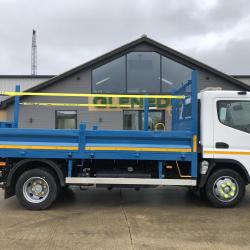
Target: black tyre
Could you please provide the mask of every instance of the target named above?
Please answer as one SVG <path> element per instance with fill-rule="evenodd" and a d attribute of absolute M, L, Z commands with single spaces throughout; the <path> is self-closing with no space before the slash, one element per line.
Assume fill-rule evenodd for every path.
<path fill-rule="evenodd" d="M 41 168 L 36 168 L 38 169 L 33 169 L 25 171 L 18 179 L 16 185 L 15 192 L 16 190 L 16 195 L 21 205 L 31 210 L 41 210 L 46 209 L 51 206 L 54 201 L 59 193 L 59 189 L 58 184 L 54 175 L 51 171 Z"/>
<path fill-rule="evenodd" d="M 213 175 L 211 175 L 208 179 L 205 190 L 206 192 L 206 196 L 208 200 L 214 207 L 223 208 L 232 207 L 238 204 L 242 199 L 245 193 L 245 185 L 244 181 L 240 175 L 235 171 L 230 169 L 221 169 L 211 174 Z"/>

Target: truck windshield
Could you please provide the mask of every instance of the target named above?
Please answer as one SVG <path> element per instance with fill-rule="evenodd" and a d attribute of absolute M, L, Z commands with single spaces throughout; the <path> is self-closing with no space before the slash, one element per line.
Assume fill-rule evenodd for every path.
<path fill-rule="evenodd" d="M 218 113 L 218 117 L 221 123 L 225 125 L 245 132 L 250 133 L 250 101 L 219 101 L 217 104 Z"/>

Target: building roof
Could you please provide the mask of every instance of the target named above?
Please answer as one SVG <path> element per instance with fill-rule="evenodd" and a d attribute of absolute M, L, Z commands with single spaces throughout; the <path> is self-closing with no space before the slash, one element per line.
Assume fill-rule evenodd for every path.
<path fill-rule="evenodd" d="M 23 79 L 24 78 L 32 79 L 41 78 L 51 78 L 55 76 L 56 75 L 0 75 L 0 79 L 3 78 L 10 78 L 14 79 L 19 78 Z"/>
<path fill-rule="evenodd" d="M 232 77 L 237 78 L 250 78 L 250 75 L 231 75 Z"/>
<path fill-rule="evenodd" d="M 53 77 L 50 75 L 0 75 L 0 87 L 1 91 L 13 91 L 15 88 L 17 84 L 18 86 L 19 84 L 21 91 L 25 91 L 46 81 Z M 1 101 L 3 101 L 10 98 L 11 97 L 5 96 L 3 97 L 1 97 Z"/>
<path fill-rule="evenodd" d="M 109 59 L 110 58 L 117 56 L 140 44 L 145 43 L 158 48 L 161 50 L 165 51 L 171 55 L 178 60 L 178 58 L 182 60 L 199 68 L 212 73 L 244 89 L 250 90 L 250 86 L 216 69 L 205 64 L 190 57 L 175 50 L 156 41 L 144 35 L 138 39 L 124 45 L 109 52 L 96 58 L 78 66 L 67 71 L 59 75 L 55 76 L 44 82 L 25 91 L 30 92 L 36 92 L 58 81 L 74 74 L 80 71 L 88 68 L 96 64 Z M 13 102 L 14 98 L 12 97 L 3 101 L 1 105 L 2 108 L 6 107 L 9 103 Z"/>

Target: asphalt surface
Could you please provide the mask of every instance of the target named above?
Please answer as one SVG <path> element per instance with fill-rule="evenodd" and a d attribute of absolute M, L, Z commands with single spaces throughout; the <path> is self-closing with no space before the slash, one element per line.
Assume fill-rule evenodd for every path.
<path fill-rule="evenodd" d="M 185 188 L 170 187 L 162 189 L 144 189 L 138 192 L 132 189 L 116 189 L 109 191 L 102 189 L 81 191 L 77 188 L 64 191 L 59 199 L 51 209 L 44 211 L 28 211 L 21 207 L 15 197 L 4 200 L 2 191 L 0 191 L 0 249 L 123 249 L 232 249 L 250 249 L 250 189 L 249 187 L 245 198 L 238 207 L 231 209 L 216 209 L 201 201 L 196 197 L 190 195 Z"/>

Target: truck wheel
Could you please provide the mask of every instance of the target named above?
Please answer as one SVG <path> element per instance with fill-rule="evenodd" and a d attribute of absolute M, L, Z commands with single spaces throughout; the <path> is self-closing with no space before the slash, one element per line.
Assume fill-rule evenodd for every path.
<path fill-rule="evenodd" d="M 245 186 L 244 182 L 242 178 L 236 171 L 229 169 L 220 169 L 212 174 L 208 179 L 205 190 L 208 201 L 215 207 L 223 208 L 232 207 L 238 204 L 242 199 L 245 193 Z"/>
<path fill-rule="evenodd" d="M 57 196 L 58 190 L 58 185 L 56 180 L 52 172 L 46 169 L 40 168 L 36 168 L 38 169 L 33 169 L 26 171 L 21 175 L 17 181 L 16 186 L 16 195 L 21 205 L 31 210 L 40 210 L 47 209 L 53 203 Z"/>

